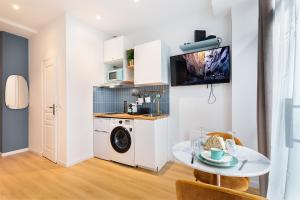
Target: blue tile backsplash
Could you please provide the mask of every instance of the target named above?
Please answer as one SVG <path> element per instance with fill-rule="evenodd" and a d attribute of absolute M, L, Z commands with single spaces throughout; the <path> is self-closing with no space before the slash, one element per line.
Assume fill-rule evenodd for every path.
<path fill-rule="evenodd" d="M 132 96 L 132 89 L 136 89 L 150 95 L 152 101 L 151 103 L 145 103 L 140 107 L 145 107 L 150 108 L 151 113 L 156 113 L 156 105 L 153 101 L 156 93 L 152 91 L 162 91 L 160 101 L 160 107 L 161 113 L 165 114 L 169 114 L 169 85 L 161 85 L 159 86 L 150 86 L 130 88 L 104 88 L 94 87 L 93 92 L 93 109 L 94 113 L 120 112 L 122 113 L 123 109 L 124 101 L 128 101 L 128 104 L 137 102 L 137 97 Z"/>

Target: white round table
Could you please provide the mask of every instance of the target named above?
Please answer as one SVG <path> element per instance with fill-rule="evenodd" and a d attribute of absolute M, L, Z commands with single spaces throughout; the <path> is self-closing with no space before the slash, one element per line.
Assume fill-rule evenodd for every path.
<path fill-rule="evenodd" d="M 238 158 L 239 162 L 236 166 L 229 168 L 221 168 L 212 166 L 205 164 L 200 161 L 195 157 L 193 165 L 191 162 L 192 158 L 192 151 L 190 141 L 184 141 L 173 146 L 172 150 L 173 154 L 178 161 L 195 169 L 209 173 L 217 175 L 217 183 L 220 187 L 220 175 L 226 176 L 237 177 L 251 177 L 260 176 L 265 174 L 269 172 L 270 168 L 270 160 L 263 155 L 258 152 L 243 146 L 238 146 L 235 152 L 235 156 Z M 240 171 L 239 169 L 243 160 L 247 160 L 247 162 Z"/>

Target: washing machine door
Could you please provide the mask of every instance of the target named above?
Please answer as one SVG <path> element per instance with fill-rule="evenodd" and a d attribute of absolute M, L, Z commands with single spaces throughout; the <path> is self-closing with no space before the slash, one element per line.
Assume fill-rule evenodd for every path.
<path fill-rule="evenodd" d="M 110 138 L 111 144 L 114 150 L 119 153 L 125 153 L 130 149 L 131 145 L 131 137 L 129 132 L 123 127 L 119 126 L 119 127 L 114 128 L 111 133 Z"/>

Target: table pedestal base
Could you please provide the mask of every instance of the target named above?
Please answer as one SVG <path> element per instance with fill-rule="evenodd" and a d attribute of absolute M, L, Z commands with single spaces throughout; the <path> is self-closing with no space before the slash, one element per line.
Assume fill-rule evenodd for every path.
<path fill-rule="evenodd" d="M 220 188 L 221 184 L 221 175 L 217 174 L 217 186 L 219 186 Z"/>

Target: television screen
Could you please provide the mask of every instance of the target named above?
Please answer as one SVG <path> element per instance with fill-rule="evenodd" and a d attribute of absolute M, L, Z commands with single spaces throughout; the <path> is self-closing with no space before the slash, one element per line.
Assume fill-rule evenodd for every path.
<path fill-rule="evenodd" d="M 229 46 L 223 47 L 196 52 L 180 55 L 170 57 L 171 73 L 171 85 L 174 86 L 195 85 L 200 84 L 225 83 L 230 82 L 230 51 Z"/>

